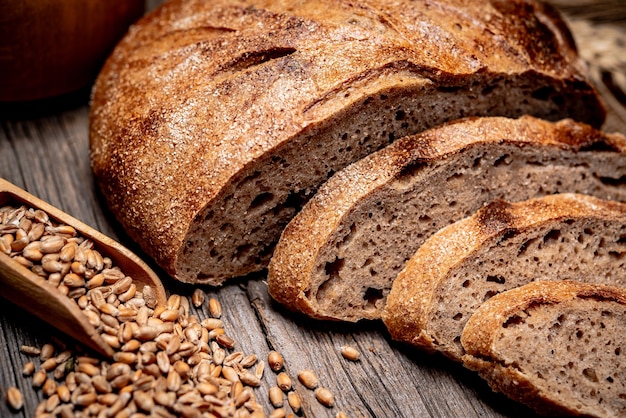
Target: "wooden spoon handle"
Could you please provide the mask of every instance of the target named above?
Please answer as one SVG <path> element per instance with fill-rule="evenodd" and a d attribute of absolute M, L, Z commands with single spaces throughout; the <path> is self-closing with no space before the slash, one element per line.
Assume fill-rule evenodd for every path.
<path fill-rule="evenodd" d="M 100 336 L 74 301 L 60 293 L 56 288 L 45 280 L 15 261 L 9 256 L 0 252 L 0 284 L 2 296 L 27 311 L 47 322 L 57 329 L 69 335 L 87 346 L 108 357 L 112 357 L 114 353 L 112 349 Z"/>

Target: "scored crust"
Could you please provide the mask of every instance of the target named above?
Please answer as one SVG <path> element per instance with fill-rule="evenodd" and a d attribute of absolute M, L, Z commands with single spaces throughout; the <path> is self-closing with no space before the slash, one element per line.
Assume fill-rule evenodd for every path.
<path fill-rule="evenodd" d="M 578 415 L 591 416 L 622 416 L 626 411 L 624 375 L 626 371 L 620 357 L 625 342 L 623 330 L 626 323 L 626 290 L 621 287 L 558 280 L 535 282 L 498 294 L 483 304 L 468 321 L 461 339 L 467 353 L 463 357 L 464 366 L 481 374 L 493 389 L 529 406 L 546 416 Z M 531 345 L 520 349 L 515 344 Z"/>
<path fill-rule="evenodd" d="M 441 228 L 470 214 L 493 199 L 522 200 L 541 195 L 566 191 L 591 194 L 607 199 L 626 201 L 626 189 L 618 180 L 626 174 L 626 141 L 622 135 L 606 135 L 587 126 L 567 120 L 551 123 L 527 116 L 519 119 L 493 118 L 472 118 L 452 122 L 411 137 L 406 137 L 340 171 L 326 183 L 284 230 L 268 268 L 268 283 L 270 294 L 281 303 L 314 317 L 352 321 L 379 318 L 394 279 L 406 262 L 426 239 Z M 404 305 L 396 315 L 401 316 L 413 307 Z"/>
<path fill-rule="evenodd" d="M 492 296 L 535 280 L 550 280 L 567 279 L 587 282 L 626 286 L 626 278 L 619 273 L 625 268 L 621 257 L 626 254 L 626 204 L 598 199 L 590 196 L 567 194 L 560 194 L 514 203 L 495 201 L 471 216 L 441 230 L 422 245 L 395 280 L 383 314 L 383 319 L 393 338 L 430 350 L 439 351 L 458 362 L 463 354 L 460 338 L 463 328 L 474 311 Z"/>
<path fill-rule="evenodd" d="M 133 26 L 108 59 L 94 86 L 90 119 L 91 165 L 106 201 L 129 235 L 170 274 L 181 281 L 213 284 L 266 267 L 282 228 L 325 179 L 346 165 L 399 138 L 452 119 L 470 115 L 518 116 L 527 113 L 553 120 L 570 117 L 600 126 L 605 113 L 578 57 L 571 36 L 558 16 L 543 4 L 522 0 L 502 2 L 420 1 L 239 0 L 189 1 L 169 1 Z"/>

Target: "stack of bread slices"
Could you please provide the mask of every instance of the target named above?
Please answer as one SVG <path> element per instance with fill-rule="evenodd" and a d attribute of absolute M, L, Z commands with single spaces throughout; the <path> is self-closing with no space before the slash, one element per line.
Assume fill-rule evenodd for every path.
<path fill-rule="evenodd" d="M 286 306 L 316 318 L 349 321 L 382 319 L 394 338 L 463 362 L 486 378 L 492 387 L 543 412 L 606 416 L 626 414 L 626 362 L 620 360 L 626 322 L 626 277 L 626 158 L 626 137 L 600 131 L 605 113 L 564 22 L 551 7 L 536 1 L 284 0 L 172 0 L 136 23 L 107 60 L 93 90 L 90 124 L 91 163 L 109 207 L 133 239 L 173 277 L 184 282 L 215 285 L 266 268 L 270 295 Z"/>
<path fill-rule="evenodd" d="M 493 387 L 545 414 L 577 414 L 597 416 L 618 416 L 626 413 L 626 366 L 620 350 L 626 342 L 626 209 L 623 179 L 626 174 L 623 136 L 604 136 L 569 120 L 553 124 L 526 117 L 518 119 L 480 118 L 457 121 L 415 136 L 404 138 L 335 174 L 318 192 L 284 230 L 269 266 L 268 283 L 271 296 L 287 306 L 316 318 L 350 321 L 382 318 L 393 338 L 429 351 L 437 351 L 478 371 Z"/>

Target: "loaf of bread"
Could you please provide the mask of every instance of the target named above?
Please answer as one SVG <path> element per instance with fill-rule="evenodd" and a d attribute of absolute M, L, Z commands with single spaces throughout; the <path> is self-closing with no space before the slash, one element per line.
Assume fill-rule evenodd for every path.
<path fill-rule="evenodd" d="M 468 115 L 500 115 L 512 117 L 528 114 L 552 120 L 569 117 L 600 126 L 605 112 L 588 80 L 568 30 L 555 12 L 541 3 L 528 0 L 503 1 L 313 0 L 171 0 L 134 25 L 106 62 L 93 90 L 90 120 L 91 162 L 96 179 L 110 208 L 130 236 L 170 274 L 181 281 L 217 285 L 227 279 L 266 268 L 283 227 L 331 174 L 398 138 Z"/>
<path fill-rule="evenodd" d="M 492 388 L 526 404 L 544 416 L 560 416 L 567 415 L 605 417 L 626 417 L 626 363 L 623 359 L 626 340 L 626 289 L 622 288 L 567 281 L 539 281 L 498 294 L 481 306 L 467 322 L 461 341 L 467 352 L 463 358 L 464 364 L 487 380 Z"/>
<path fill-rule="evenodd" d="M 407 261 L 427 238 L 442 228 L 471 214 L 494 199 L 516 201 L 559 192 L 578 192 L 626 202 L 626 139 L 620 135 L 605 135 L 587 126 L 567 120 L 553 123 L 526 116 L 518 119 L 494 118 L 473 118 L 455 121 L 416 135 L 403 138 L 340 171 L 321 187 L 318 192 L 284 230 L 268 269 L 269 293 L 281 303 L 314 317 L 351 321 L 379 318 L 394 280 Z M 421 264 L 404 273 L 413 288 L 413 275 L 419 275 L 419 282 L 433 275 L 430 271 L 445 268 L 434 257 L 455 259 L 458 255 L 451 246 L 476 237 L 462 231 L 459 237 L 449 233 L 449 242 L 444 246 L 431 245 L 422 255 Z M 424 293 L 428 286 L 409 292 L 406 285 L 396 298 L 403 302 L 391 307 L 388 318 L 395 317 L 410 329 L 417 317 L 412 298 Z M 478 229 L 469 231 L 475 234 L 482 232 Z"/>
<path fill-rule="evenodd" d="M 430 350 L 439 351 L 458 361 L 463 354 L 460 338 L 463 328 L 474 311 L 493 295 L 538 280 L 565 279 L 626 287 L 626 204 L 602 200 L 583 195 L 558 194 L 516 203 L 495 201 L 471 216 L 441 230 L 424 243 L 410 260 L 394 282 L 383 313 L 383 319 L 393 338 Z"/>

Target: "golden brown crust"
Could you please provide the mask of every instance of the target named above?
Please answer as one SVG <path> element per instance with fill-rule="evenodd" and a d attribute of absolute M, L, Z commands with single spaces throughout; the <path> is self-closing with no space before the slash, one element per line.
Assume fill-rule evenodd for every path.
<path fill-rule="evenodd" d="M 373 85 L 383 93 L 427 83 L 449 90 L 476 85 L 486 89 L 510 77 L 546 86 L 532 94 L 542 115 L 554 118 L 569 115 L 599 125 L 605 116 L 592 87 L 584 79 L 584 69 L 565 33 L 552 33 L 554 19 L 534 2 L 476 2 L 470 7 L 459 1 L 424 2 L 418 6 L 405 0 L 394 2 L 309 1 L 219 0 L 211 1 L 170 1 L 135 25 L 109 58 L 94 88 L 90 128 L 91 158 L 95 175 L 113 212 L 128 232 L 168 272 L 187 282 L 197 279 L 178 270 L 191 223 L 220 202 L 221 192 L 244 170 L 321 123 L 331 124 L 340 111 L 366 101 Z M 566 101 L 559 104 L 551 103 L 552 92 Z"/>
<path fill-rule="evenodd" d="M 370 155 L 339 172 L 325 183 L 297 216 L 293 218 L 284 231 L 274 252 L 268 271 L 268 283 L 270 294 L 279 302 L 290 308 L 318 318 L 327 318 L 326 314 L 317 308 L 314 298 L 315 289 L 321 284 L 312 282 L 321 251 L 330 246 L 330 238 L 338 236 L 342 221 L 358 208 L 359 203 L 393 181 L 407 171 L 435 165 L 452 155 L 479 144 L 529 144 L 573 151 L 590 148 L 613 148 L 626 153 L 626 144 L 620 135 L 606 135 L 586 125 L 567 120 L 553 123 L 526 116 L 518 119 L 494 118 L 469 118 L 449 123 L 414 136 L 402 138 L 383 149 Z M 431 294 L 427 289 L 435 287 L 436 278 L 443 276 L 448 267 L 443 261 L 450 254 L 464 254 L 466 248 L 472 248 L 485 238 L 485 232 L 464 234 L 462 239 L 458 239 L 452 234 L 448 234 L 446 252 L 420 252 L 422 258 L 418 265 L 416 260 L 410 261 L 406 268 L 408 272 L 424 269 L 416 282 L 405 277 L 414 273 L 402 272 L 397 295 L 420 295 L 421 303 L 413 304 L 413 300 L 403 301 L 397 310 L 398 324 L 391 326 L 392 334 L 403 340 L 403 335 L 412 335 L 411 340 L 426 338 L 422 345 L 426 347 L 433 343 L 427 336 L 418 337 L 412 332 L 399 330 L 399 324 L 404 322 L 402 317 L 407 313 L 410 320 L 418 325 L 411 330 L 420 329 L 424 326 L 420 306 L 429 306 Z M 412 290 L 416 285 L 422 290 Z"/>
<path fill-rule="evenodd" d="M 626 289 L 618 287 L 561 280 L 554 281 L 537 281 L 496 295 L 482 305 L 466 324 L 461 340 L 467 354 L 463 356 L 464 366 L 477 372 L 488 381 L 493 389 L 529 406 L 546 416 L 567 415 L 579 415 L 584 412 L 583 405 L 559 401 L 559 396 L 546 389 L 541 389 L 537 382 L 540 378 L 518 370 L 515 364 L 504 364 L 496 346 L 503 324 L 532 307 L 538 305 L 556 305 L 577 299 L 593 299 L 604 302 L 615 302 L 626 307 Z M 575 381 L 562 384 L 575 386 Z M 606 399 L 607 407 L 611 404 L 611 400 Z M 599 411 L 603 405 L 598 405 Z"/>
<path fill-rule="evenodd" d="M 578 194 L 557 194 L 515 203 L 509 203 L 499 200 L 492 202 L 471 216 L 442 229 L 425 242 L 408 262 L 394 282 L 382 315 L 383 320 L 394 339 L 412 344 L 429 351 L 440 351 L 454 359 L 459 359 L 454 347 L 447 341 L 437 341 L 436 336 L 438 324 L 433 318 L 437 308 L 436 300 L 448 280 L 452 271 L 495 239 L 500 239 L 508 230 L 516 235 L 523 235 L 528 230 L 540 230 L 542 225 L 568 219 L 604 219 L 608 221 L 626 221 L 626 204 Z M 481 337 L 472 338 L 473 344 L 480 344 Z M 474 327 L 479 333 L 481 327 Z"/>

